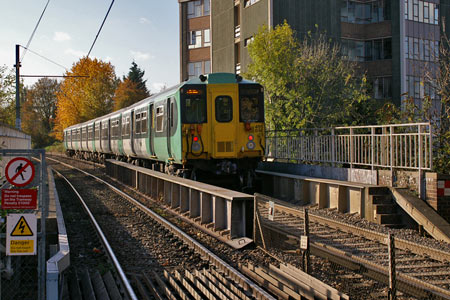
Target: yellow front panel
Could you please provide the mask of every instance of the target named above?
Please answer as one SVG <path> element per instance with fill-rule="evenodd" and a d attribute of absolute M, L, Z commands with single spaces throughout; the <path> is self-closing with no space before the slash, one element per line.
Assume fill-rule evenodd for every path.
<path fill-rule="evenodd" d="M 208 108 L 208 120 L 212 127 L 211 134 L 211 140 L 213 144 L 210 146 L 213 150 L 212 155 L 213 158 L 236 158 L 239 145 L 236 144 L 237 130 L 239 122 L 239 113 L 238 109 L 239 105 L 238 100 L 238 84 L 210 84 L 207 91 L 208 95 L 208 104 L 210 104 Z M 228 122 L 221 122 L 217 121 L 217 113 L 221 114 L 217 109 L 216 104 L 216 100 L 220 98 L 226 98 L 230 96 L 232 103 L 232 120 Z"/>

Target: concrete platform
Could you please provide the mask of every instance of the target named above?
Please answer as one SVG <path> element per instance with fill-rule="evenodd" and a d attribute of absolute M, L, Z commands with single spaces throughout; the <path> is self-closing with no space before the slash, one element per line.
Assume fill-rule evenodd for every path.
<path fill-rule="evenodd" d="M 365 205 L 369 200 L 369 188 L 371 192 L 380 187 L 375 185 L 329 179 L 318 178 L 292 174 L 288 174 L 269 171 L 257 170 L 256 172 L 262 176 L 262 193 L 270 196 L 276 198 L 301 205 L 315 204 L 322 208 L 334 208 L 343 213 L 358 213 L 361 217 L 365 217 L 368 213 Z"/>

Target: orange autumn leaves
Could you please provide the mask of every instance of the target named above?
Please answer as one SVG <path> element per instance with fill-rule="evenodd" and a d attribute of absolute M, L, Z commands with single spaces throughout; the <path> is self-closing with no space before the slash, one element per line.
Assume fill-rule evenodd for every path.
<path fill-rule="evenodd" d="M 60 91 L 57 94 L 57 109 L 55 129 L 55 135 L 58 139 L 62 139 L 62 135 L 63 129 L 74 124 L 86 121 L 106 114 L 112 111 L 113 103 L 112 99 L 116 88 L 116 78 L 114 68 L 111 63 L 107 63 L 100 60 L 87 58 L 83 58 L 73 65 L 72 69 L 64 74 L 67 76 L 86 76 L 84 77 L 71 77 L 65 78 L 61 85 Z"/>

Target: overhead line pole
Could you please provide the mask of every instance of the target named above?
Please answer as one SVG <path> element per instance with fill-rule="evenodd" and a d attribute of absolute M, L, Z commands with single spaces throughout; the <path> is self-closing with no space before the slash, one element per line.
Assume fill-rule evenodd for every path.
<path fill-rule="evenodd" d="M 14 66 L 16 69 L 16 118 L 15 125 L 16 129 L 21 130 L 21 126 L 20 107 L 20 66 L 21 68 L 20 62 L 20 58 L 19 53 L 20 49 L 20 45 L 16 44 L 16 63 Z"/>

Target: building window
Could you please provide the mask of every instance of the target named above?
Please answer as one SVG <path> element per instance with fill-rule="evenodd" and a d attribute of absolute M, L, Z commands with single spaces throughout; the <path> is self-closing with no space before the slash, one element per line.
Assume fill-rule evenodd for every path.
<path fill-rule="evenodd" d="M 392 77 L 378 77 L 374 79 L 373 84 L 374 98 L 377 99 L 388 99 L 392 98 Z"/>
<path fill-rule="evenodd" d="M 204 74 L 207 74 L 211 73 L 211 65 L 210 61 L 205 61 L 204 64 Z"/>
<path fill-rule="evenodd" d="M 244 40 L 244 47 L 247 47 L 252 41 L 253 43 L 254 38 L 253 36 Z"/>
<path fill-rule="evenodd" d="M 210 0 L 204 0 L 204 14 L 205 16 L 210 15 Z"/>
<path fill-rule="evenodd" d="M 194 1 L 189 1 L 187 4 L 187 15 L 188 19 L 197 17 L 206 16 L 210 14 L 210 0 L 196 0 Z"/>
<path fill-rule="evenodd" d="M 437 62 L 439 58 L 439 41 L 429 40 L 410 37 L 405 37 L 405 58 L 410 59 L 416 60 L 425 61 Z"/>
<path fill-rule="evenodd" d="M 344 22 L 360 24 L 365 24 L 381 22 L 385 20 L 390 20 L 390 0 L 379 0 L 363 2 L 356 1 L 350 0 L 342 0 L 341 3 L 341 21 Z"/>
<path fill-rule="evenodd" d="M 202 32 L 201 30 L 199 31 L 190 31 L 188 34 L 188 48 L 191 49 L 202 47 Z"/>
<path fill-rule="evenodd" d="M 436 88 L 432 83 L 428 82 L 427 82 L 419 77 L 415 76 L 406 76 L 406 84 L 407 92 L 409 97 L 418 98 L 423 98 L 427 96 L 428 96 L 432 99 L 439 99 L 439 95 L 436 92 Z"/>
<path fill-rule="evenodd" d="M 342 39 L 342 50 L 343 56 L 347 56 L 349 60 L 354 61 L 367 61 L 387 59 L 392 59 L 392 45 L 391 38 L 386 38 L 384 39 L 380 39 L 364 41 Z"/>
<path fill-rule="evenodd" d="M 204 29 L 204 42 L 203 46 L 205 47 L 210 46 L 211 42 L 210 37 L 210 29 L 206 29 L 205 31 Z"/>
<path fill-rule="evenodd" d="M 260 1 L 261 0 L 245 0 L 244 3 L 244 7 L 248 7 Z"/>
<path fill-rule="evenodd" d="M 431 2 L 416 0 L 404 0 L 404 5 L 405 11 L 404 15 L 406 20 L 414 21 L 423 23 L 430 24 L 438 25 L 439 15 L 439 5 Z"/>
<path fill-rule="evenodd" d="M 188 63 L 188 75 L 189 79 L 196 78 L 202 74 L 207 74 L 211 73 L 211 68 L 210 61 L 201 61 L 199 62 L 192 62 Z"/>

